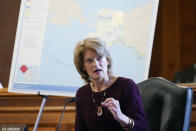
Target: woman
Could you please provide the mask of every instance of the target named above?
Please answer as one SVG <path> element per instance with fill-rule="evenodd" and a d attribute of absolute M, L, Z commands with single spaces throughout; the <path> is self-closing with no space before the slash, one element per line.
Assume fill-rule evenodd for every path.
<path fill-rule="evenodd" d="M 117 77 L 113 76 L 111 71 L 112 65 L 111 57 L 109 53 L 106 49 L 103 42 L 98 38 L 87 38 L 87 39 L 80 41 L 77 45 L 75 49 L 74 56 L 74 62 L 75 66 L 81 77 L 87 84 L 78 89 L 76 95 L 77 99 L 76 106 L 76 110 L 75 131 L 121 131 L 125 130 L 140 131 L 148 131 L 148 127 L 147 123 L 143 109 L 140 95 L 139 91 L 135 83 L 130 79 L 122 77 Z"/>

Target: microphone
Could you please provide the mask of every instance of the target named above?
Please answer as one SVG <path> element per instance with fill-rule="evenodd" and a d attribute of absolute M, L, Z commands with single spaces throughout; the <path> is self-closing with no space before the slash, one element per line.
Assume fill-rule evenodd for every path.
<path fill-rule="evenodd" d="M 57 126 L 56 131 L 59 131 L 59 126 L 60 128 L 61 121 L 63 117 L 64 112 L 66 107 L 67 104 L 68 106 L 68 104 L 76 101 L 76 97 L 74 97 L 72 98 L 65 103 L 64 106 L 63 110 L 62 111 L 60 119 Z"/>

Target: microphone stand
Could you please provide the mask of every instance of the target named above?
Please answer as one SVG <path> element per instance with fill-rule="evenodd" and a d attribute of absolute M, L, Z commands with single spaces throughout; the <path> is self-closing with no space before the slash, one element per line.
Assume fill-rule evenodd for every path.
<path fill-rule="evenodd" d="M 73 97 L 73 98 L 67 101 L 64 105 L 64 107 L 62 111 L 60 119 L 57 126 L 56 131 L 59 131 L 60 126 L 63 116 L 65 110 L 67 105 L 70 103 L 75 102 L 76 101 L 76 97 Z"/>

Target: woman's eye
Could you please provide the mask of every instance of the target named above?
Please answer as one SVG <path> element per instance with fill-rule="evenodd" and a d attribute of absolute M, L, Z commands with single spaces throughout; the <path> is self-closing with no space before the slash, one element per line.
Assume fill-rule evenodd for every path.
<path fill-rule="evenodd" d="M 92 59 L 87 59 L 86 61 L 87 63 L 91 63 L 92 61 Z"/>

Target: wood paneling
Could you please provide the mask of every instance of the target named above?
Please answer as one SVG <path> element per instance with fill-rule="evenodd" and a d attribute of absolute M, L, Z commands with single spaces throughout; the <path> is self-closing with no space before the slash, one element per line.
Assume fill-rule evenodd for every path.
<path fill-rule="evenodd" d="M 160 0 L 159 11 L 158 15 L 157 24 L 158 25 L 156 29 L 157 30 L 155 36 L 154 46 L 158 46 L 152 50 L 155 52 L 152 56 L 150 72 L 149 77 L 155 76 L 160 76 L 170 80 L 173 78 L 173 74 L 180 68 L 180 48 L 179 50 L 180 36 L 180 10 L 179 6 L 181 1 L 177 0 L 170 1 L 164 0 L 165 1 Z M 160 62 L 161 66 L 156 66 L 158 62 L 159 64 Z M 157 72 L 153 72 L 153 70 L 160 70 Z"/>
<path fill-rule="evenodd" d="M 196 63 L 196 7 L 196 1 L 194 0 L 182 1 L 184 0 L 160 0 L 159 10 L 157 22 L 157 27 L 156 29 L 154 45 L 152 54 L 150 70 L 150 74 L 149 75 L 150 77 L 155 76 L 160 76 L 172 81 L 175 74 L 177 72 L 192 64 Z"/>
<path fill-rule="evenodd" d="M 37 101 L 37 99 L 40 99 L 40 96 L 24 94 L 8 93 L 6 88 L 2 90 L 0 90 L 0 100 L 6 101 L 7 105 L 0 104 L 0 120 L 1 124 L 23 124 L 27 125 L 30 130 L 31 131 L 32 131 L 38 114 L 39 108 L 40 110 L 41 101 Z M 49 97 L 40 121 L 39 128 L 38 126 L 38 131 L 54 131 L 57 125 L 60 118 L 61 112 L 63 108 L 63 106 L 62 106 L 65 102 L 65 98 L 63 97 Z M 74 129 L 75 111 L 75 105 L 73 104 L 68 106 L 67 107 L 65 113 L 64 111 L 64 116 L 61 123 L 60 130 L 68 131 L 72 131 Z M 193 87 L 194 89 L 194 96 L 192 112 L 191 125 L 191 131 L 194 131 L 196 128 L 196 84 L 178 84 L 181 86 Z M 26 99 L 33 101 L 33 103 L 24 102 L 25 98 Z M 60 107 L 59 103 L 61 103 Z M 17 98 L 19 99 L 14 99 Z M 69 99 L 71 98 L 66 98 Z"/>
<path fill-rule="evenodd" d="M 193 105 L 191 119 L 191 124 L 190 131 L 195 131 L 196 127 L 196 105 Z"/>
<path fill-rule="evenodd" d="M 15 39 L 16 30 L 18 18 L 19 11 L 20 5 L 20 0 L 0 0 L 0 83 L 1 81 L 4 86 L 7 86 L 8 84 L 9 75 L 11 62 L 13 50 Z"/>
<path fill-rule="evenodd" d="M 180 56 L 182 60 L 181 63 L 181 67 L 184 68 L 192 64 L 192 63 L 196 63 L 196 28 L 196 1 L 194 0 L 190 0 L 186 1 L 182 1 L 181 8 L 182 9 L 181 14 L 181 33 L 182 34 L 181 41 L 181 56 Z M 194 51 L 194 55 L 193 53 Z"/>
<path fill-rule="evenodd" d="M 31 131 L 32 131 L 41 105 L 42 100 L 41 96 L 25 94 L 12 93 L 8 93 L 6 88 L 0 90 L 0 101 L 1 99 L 0 106 L 0 124 L 22 124 L 27 125 L 30 130 Z M 54 131 L 57 126 L 58 123 L 62 112 L 64 103 L 71 98 L 65 97 L 49 96 L 43 111 L 39 126 L 37 131 Z M 67 106 L 61 123 L 60 130 L 72 131 L 74 127 L 75 115 L 75 104 L 73 103 Z"/>

